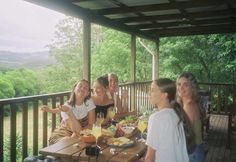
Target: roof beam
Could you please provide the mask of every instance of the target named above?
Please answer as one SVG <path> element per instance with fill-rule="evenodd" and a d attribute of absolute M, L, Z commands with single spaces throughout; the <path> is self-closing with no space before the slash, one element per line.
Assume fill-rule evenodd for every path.
<path fill-rule="evenodd" d="M 127 23 L 138 22 L 152 21 L 157 20 L 155 21 L 162 20 L 172 20 L 181 19 L 183 18 L 182 14 L 170 14 L 166 15 L 157 15 L 153 16 L 137 17 L 133 17 L 121 18 L 115 19 L 113 20 L 119 21 L 123 23 Z M 236 10 L 230 10 L 232 11 L 226 10 L 222 10 L 220 11 L 212 11 L 202 12 L 188 13 L 189 16 L 192 17 L 196 18 L 211 17 L 231 16 L 235 16 L 236 18 Z"/>
<path fill-rule="evenodd" d="M 134 25 L 130 25 L 130 26 L 141 30 L 148 29 L 163 28 L 177 26 L 182 27 L 180 26 L 194 25 L 198 25 L 215 24 L 220 24 L 232 22 L 236 22 L 236 18 L 220 18 L 218 19 L 210 19 L 198 20 L 193 21 L 195 22 L 186 21 L 188 20 L 184 21 L 172 22 L 166 23 L 150 24 Z"/>
<path fill-rule="evenodd" d="M 150 33 L 156 34 L 160 37 L 176 36 L 193 35 L 209 34 L 213 34 L 228 33 L 236 32 L 236 24 L 224 24 L 220 25 L 211 25 L 210 29 L 209 26 L 198 26 L 194 27 L 176 28 L 164 29 L 158 30 L 154 30 L 146 31 Z"/>
<path fill-rule="evenodd" d="M 145 12 L 156 11 L 167 10 L 182 9 L 191 8 L 202 7 L 213 6 L 217 6 L 227 4 L 227 2 L 220 0 L 207 0 L 209 1 L 202 0 L 199 0 L 195 1 L 191 1 L 179 2 L 175 2 L 160 4 L 145 5 L 137 6 L 126 7 L 118 8 L 120 7 L 115 8 L 103 9 L 93 10 L 97 13 L 101 15 L 109 15 L 126 13 L 139 12 Z"/>

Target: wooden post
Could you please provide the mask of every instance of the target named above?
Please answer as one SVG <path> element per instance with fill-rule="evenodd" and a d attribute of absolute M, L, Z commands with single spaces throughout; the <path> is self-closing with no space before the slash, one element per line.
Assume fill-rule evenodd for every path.
<path fill-rule="evenodd" d="M 3 153 L 4 154 L 3 150 L 4 138 L 3 140 L 4 134 L 3 135 L 4 130 L 3 132 L 4 126 L 4 105 L 2 104 L 0 104 L 0 162 L 3 162 L 4 160 L 3 155 L 4 157 Z"/>
<path fill-rule="evenodd" d="M 10 119 L 10 161 L 12 162 L 16 162 L 16 119 L 17 105 L 15 104 L 11 104 L 10 109 L 11 114 Z"/>
<path fill-rule="evenodd" d="M 160 39 L 158 38 L 156 42 L 156 55 L 153 55 L 152 58 L 152 65 L 153 63 L 152 70 L 152 80 L 158 79 L 159 77 L 159 51 L 160 53 L 159 49 L 160 43 Z"/>
<path fill-rule="evenodd" d="M 36 98 L 34 101 L 33 99 L 33 120 L 34 118 L 33 123 L 33 155 L 38 155 L 38 137 L 39 137 L 38 133 L 39 129 L 37 128 L 39 128 L 38 123 L 39 122 L 38 118 L 39 114 L 38 109 L 39 106 L 38 101 Z M 44 131 L 45 131 L 43 128 L 43 134 L 45 134 Z M 42 138 L 46 138 L 48 137 L 44 137 Z M 42 142 L 41 140 L 40 142 Z"/>
<path fill-rule="evenodd" d="M 22 131 L 22 162 L 28 155 L 28 107 L 29 109 L 28 104 L 27 102 L 23 102 L 22 113 L 22 128 L 23 126 Z"/>
<path fill-rule="evenodd" d="M 91 70 L 90 66 L 91 64 L 91 58 L 90 60 L 91 52 L 91 25 L 90 21 L 84 19 L 83 22 L 83 78 L 89 81 L 90 84 L 91 76 L 90 78 Z"/>
<path fill-rule="evenodd" d="M 137 108 L 135 104 L 135 95 L 136 95 L 135 91 L 136 73 L 136 36 L 132 34 L 131 37 L 131 81 L 133 84 L 133 86 L 131 88 L 131 110 L 136 110 Z"/>

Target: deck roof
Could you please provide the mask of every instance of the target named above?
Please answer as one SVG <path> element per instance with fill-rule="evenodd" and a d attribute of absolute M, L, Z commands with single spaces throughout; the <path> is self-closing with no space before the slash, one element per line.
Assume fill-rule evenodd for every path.
<path fill-rule="evenodd" d="M 224 33 L 236 33 L 236 0 L 26 0 L 28 1 L 66 14 L 88 20 L 94 23 L 109 27 L 114 29 L 132 34 L 155 41 L 158 37 L 179 36 Z"/>

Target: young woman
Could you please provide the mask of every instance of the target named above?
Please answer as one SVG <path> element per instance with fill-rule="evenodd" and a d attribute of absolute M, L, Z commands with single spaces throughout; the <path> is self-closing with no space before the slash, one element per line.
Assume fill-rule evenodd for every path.
<path fill-rule="evenodd" d="M 110 120 L 107 114 L 108 114 L 108 110 L 110 107 L 114 107 L 114 103 L 113 99 L 110 99 L 107 95 L 108 86 L 109 84 L 107 79 L 103 76 L 101 76 L 94 81 L 93 86 L 93 91 L 92 98 L 96 106 L 96 114 L 100 112 L 102 112 L 104 115 L 105 119 L 103 124 L 105 124 Z"/>
<path fill-rule="evenodd" d="M 197 81 L 193 74 L 188 72 L 183 72 L 178 78 L 176 83 L 177 87 L 177 99 L 178 103 L 182 106 L 190 122 L 194 135 L 194 142 L 196 146 L 192 153 L 189 154 L 190 162 L 204 162 L 205 157 L 204 152 L 202 141 L 202 124 L 200 106 L 198 92 L 198 86 Z"/>
<path fill-rule="evenodd" d="M 124 116 L 131 115 L 135 115 L 136 113 L 136 111 L 130 112 L 128 112 L 128 92 L 124 90 L 121 92 L 121 96 L 119 96 L 118 91 L 119 87 L 119 83 L 118 76 L 116 74 L 112 73 L 108 73 L 107 76 L 109 84 L 109 90 L 108 97 L 112 98 L 113 99 L 118 111 L 116 117 L 117 118 L 126 117 Z"/>
<path fill-rule="evenodd" d="M 54 130 L 50 138 L 49 139 L 49 144 L 53 144 L 66 137 L 68 137 L 79 136 L 80 132 L 81 129 L 85 127 L 91 127 L 94 122 L 95 124 L 95 106 L 93 102 L 90 98 L 89 84 L 88 81 L 83 79 L 83 80 L 78 81 L 73 87 L 70 98 L 69 99 L 65 104 L 55 109 L 50 109 L 46 106 L 42 106 L 41 110 L 46 112 L 57 113 L 61 112 L 62 120 L 63 121 L 60 126 Z"/>
<path fill-rule="evenodd" d="M 157 106 L 159 111 L 154 112 L 150 117 L 148 123 L 148 127 L 146 144 L 148 145 L 147 151 L 145 159 L 145 162 L 188 162 L 189 160 L 186 145 L 185 135 L 183 125 L 183 118 L 181 114 L 176 112 L 180 112 L 179 109 L 178 104 L 175 103 L 175 99 L 176 91 L 175 83 L 169 79 L 159 79 L 152 82 L 151 87 L 151 92 L 150 99 L 151 103 Z"/>

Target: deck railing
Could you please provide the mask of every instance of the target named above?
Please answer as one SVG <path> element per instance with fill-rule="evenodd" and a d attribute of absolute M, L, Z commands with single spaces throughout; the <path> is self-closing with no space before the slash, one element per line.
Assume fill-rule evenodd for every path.
<path fill-rule="evenodd" d="M 40 148 L 44 147 L 48 144 L 47 141 L 51 131 L 55 128 L 57 124 L 57 120 L 60 118 L 59 115 L 43 113 L 38 109 L 42 105 L 48 105 L 54 108 L 57 103 L 62 104 L 68 99 L 70 92 L 62 92 L 64 93 L 59 93 L 43 95 L 6 99 L 0 100 L 0 162 L 4 162 L 4 154 L 10 150 L 10 162 L 14 162 L 20 158 L 16 156 L 19 151 L 21 155 L 19 162 L 20 161 L 30 154 L 37 155 Z M 212 84 L 200 83 L 200 88 L 210 92 L 210 96 L 209 97 L 210 101 L 211 113 L 221 114 L 225 114 L 231 111 L 235 108 L 236 85 L 228 84 Z M 137 110 L 138 112 L 142 108 L 150 109 L 154 106 L 150 104 L 148 97 L 150 92 L 150 86 L 151 80 L 146 82 L 130 83 L 120 85 L 119 92 L 120 95 L 123 94 L 122 101 L 127 106 L 129 111 Z M 6 118 L 9 118 L 10 122 L 10 129 L 9 137 L 5 135 L 8 134 L 6 126 L 4 127 Z M 22 142 L 20 144 L 22 149 L 18 151 L 17 135 L 18 131 Z M 10 137 L 10 149 L 6 150 L 4 146 L 5 141 L 9 141 Z M 32 132 L 32 145 L 30 145 L 28 136 L 30 131 Z M 29 112 L 32 111 L 33 117 L 31 122 L 29 119 Z M 4 114 L 9 110 L 11 115 L 8 117 L 4 117 Z M 22 115 L 20 123 L 18 123 L 17 117 L 20 113 Z M 32 123 L 32 127 L 28 127 L 29 123 Z M 18 128 L 19 125 L 22 125 L 21 129 Z"/>

